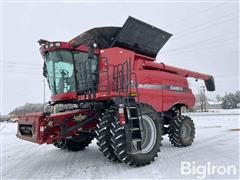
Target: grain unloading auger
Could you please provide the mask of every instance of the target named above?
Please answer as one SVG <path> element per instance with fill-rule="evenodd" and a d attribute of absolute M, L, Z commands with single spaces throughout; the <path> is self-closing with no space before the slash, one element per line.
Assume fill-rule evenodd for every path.
<path fill-rule="evenodd" d="M 133 166 L 140 166 L 148 164 L 153 161 L 160 149 L 162 136 L 168 133 L 170 141 L 174 146 L 181 147 L 192 145 L 195 134 L 195 129 L 192 119 L 181 114 L 181 107 L 193 107 L 195 100 L 194 96 L 188 85 L 187 77 L 204 80 L 208 91 L 215 91 L 214 80 L 212 76 L 166 65 L 162 63 L 157 63 L 155 58 L 157 54 L 171 36 L 171 34 L 129 16 L 123 27 L 105 27 L 92 29 L 67 42 L 40 40 L 38 41 L 41 46 L 40 50 L 44 60 L 43 74 L 47 79 L 52 96 L 49 104 L 50 110 L 43 112 L 27 114 L 19 118 L 17 136 L 22 139 L 41 144 L 45 143 L 54 145 L 59 148 L 74 151 L 82 150 L 91 143 L 92 139 L 96 138 L 100 151 L 109 159 L 113 161 L 117 160 Z"/>

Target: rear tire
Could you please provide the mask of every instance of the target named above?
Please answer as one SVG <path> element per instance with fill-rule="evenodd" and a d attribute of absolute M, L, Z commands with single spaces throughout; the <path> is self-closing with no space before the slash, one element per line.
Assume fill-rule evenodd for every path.
<path fill-rule="evenodd" d="M 160 151 L 160 147 L 163 133 L 163 125 L 161 119 L 161 118 L 157 112 L 151 107 L 150 106 L 141 104 L 141 108 L 143 120 L 143 124 L 145 123 L 145 125 L 143 125 L 143 133 L 144 132 L 149 135 L 145 135 L 145 138 L 142 138 L 142 143 L 143 141 L 142 147 L 142 151 L 136 154 L 129 154 L 126 149 L 126 139 L 124 125 L 121 125 L 118 120 L 113 123 L 112 122 L 112 127 L 111 131 L 112 135 L 111 140 L 112 138 L 112 146 L 114 150 L 114 152 L 118 158 L 118 159 L 127 164 L 131 166 L 143 166 L 151 163 L 151 161 L 154 161 L 154 158 L 157 157 L 157 153 Z M 148 140 L 147 137 L 151 137 Z M 148 143 L 144 145 L 144 143 Z"/>
<path fill-rule="evenodd" d="M 67 138 L 63 140 L 55 142 L 53 145 L 58 148 L 65 150 L 74 151 L 78 151 L 83 150 L 90 144 L 93 139 L 93 138 L 89 133 L 81 132 L 76 137 L 76 135 L 69 138 Z"/>
<path fill-rule="evenodd" d="M 114 122 L 116 117 L 115 116 L 116 112 L 115 111 L 110 109 L 111 110 L 107 110 L 102 117 L 97 125 L 96 134 L 97 134 L 96 138 L 98 142 L 97 143 L 98 147 L 99 145 L 99 149 L 103 154 L 106 157 L 111 161 L 116 161 L 118 160 L 116 154 L 115 156 L 114 151 L 111 145 L 111 132 L 110 134 L 111 123 Z"/>
<path fill-rule="evenodd" d="M 191 118 L 187 116 L 179 115 L 178 115 L 171 120 L 169 128 L 169 138 L 171 143 L 176 147 L 184 147 L 189 146 L 192 144 L 195 137 L 195 129 L 194 124 Z"/>

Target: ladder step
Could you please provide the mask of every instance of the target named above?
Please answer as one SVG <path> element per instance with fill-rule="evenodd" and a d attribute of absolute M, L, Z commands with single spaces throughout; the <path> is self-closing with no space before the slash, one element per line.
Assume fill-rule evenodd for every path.
<path fill-rule="evenodd" d="M 130 107 L 132 106 L 128 107 L 128 109 L 137 109 L 137 107 L 132 107 L 134 106 Z"/>
<path fill-rule="evenodd" d="M 140 118 L 136 117 L 132 117 L 129 119 L 134 120 L 138 120 Z"/>
<path fill-rule="evenodd" d="M 135 131 L 139 130 L 140 132 L 140 128 L 131 128 L 132 131 Z"/>

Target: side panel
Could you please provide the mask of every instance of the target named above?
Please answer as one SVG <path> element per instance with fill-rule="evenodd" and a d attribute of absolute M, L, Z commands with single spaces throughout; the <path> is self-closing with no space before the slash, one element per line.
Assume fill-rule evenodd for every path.
<path fill-rule="evenodd" d="M 162 80 L 158 71 L 146 70 L 140 70 L 135 72 L 137 76 L 139 97 L 140 102 L 145 103 L 150 105 L 157 111 L 162 111 L 163 100 L 162 87 Z"/>
<path fill-rule="evenodd" d="M 139 71 L 135 71 L 137 75 L 138 80 L 139 94 L 139 98 L 141 102 L 146 103 L 152 106 L 156 111 L 160 112 L 169 110 L 170 108 L 176 104 L 183 104 L 189 107 L 193 106 L 195 102 L 195 97 L 193 96 L 192 91 L 188 88 L 188 84 L 186 78 L 173 74 L 165 72 L 154 70 L 137 70 Z"/>
<path fill-rule="evenodd" d="M 113 65 L 121 64 L 125 62 L 126 60 L 130 60 L 131 59 L 133 61 L 135 57 L 135 53 L 132 51 L 127 50 L 122 48 L 115 47 L 113 48 L 105 49 L 100 51 L 100 57 L 103 58 L 108 58 L 108 63 L 109 61 L 110 66 Z"/>
<path fill-rule="evenodd" d="M 155 110 L 159 112 L 166 111 L 176 104 L 183 104 L 188 107 L 192 107 L 195 102 L 195 98 L 192 93 L 192 92 L 188 87 L 188 83 L 186 78 L 180 75 L 162 71 L 158 69 L 144 69 L 145 59 L 144 57 L 138 57 L 134 52 L 120 48 L 114 47 L 116 48 L 112 48 L 101 50 L 100 54 L 100 58 L 108 58 L 109 70 L 108 74 L 100 73 L 99 87 L 106 87 L 107 83 L 106 79 L 109 78 L 109 89 L 112 89 L 113 79 L 113 66 L 115 65 L 124 63 L 127 60 L 131 60 L 132 64 L 131 66 L 134 70 L 132 71 L 136 74 L 139 94 L 139 98 L 140 102 L 146 103 L 152 106 Z M 100 71 L 106 69 L 106 64 L 100 62 Z M 101 92 L 101 89 L 98 90 Z"/>
<path fill-rule="evenodd" d="M 195 98 L 188 86 L 188 82 L 187 82 L 186 78 L 176 75 L 169 74 L 164 78 L 163 79 L 163 84 L 164 84 L 166 88 L 163 89 L 163 111 L 167 111 L 168 110 L 173 106 L 177 104 L 183 104 L 187 106 L 188 107 L 192 107 L 195 103 Z"/>

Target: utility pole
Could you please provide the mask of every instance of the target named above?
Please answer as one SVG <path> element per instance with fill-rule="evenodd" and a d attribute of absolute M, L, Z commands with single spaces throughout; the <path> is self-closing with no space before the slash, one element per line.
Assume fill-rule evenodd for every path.
<path fill-rule="evenodd" d="M 204 111 L 207 112 L 207 104 L 206 91 L 205 86 L 201 86 L 202 95 L 203 107 Z"/>

